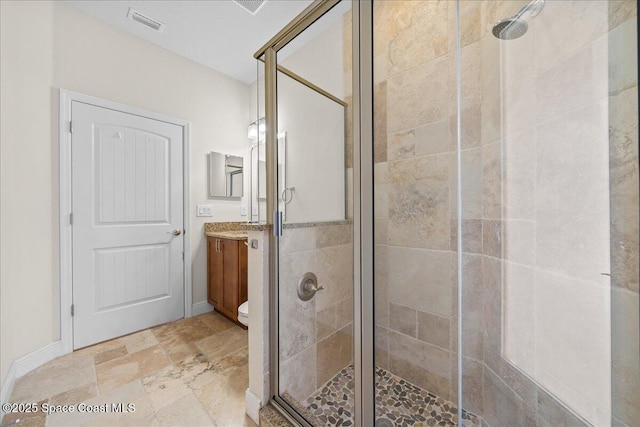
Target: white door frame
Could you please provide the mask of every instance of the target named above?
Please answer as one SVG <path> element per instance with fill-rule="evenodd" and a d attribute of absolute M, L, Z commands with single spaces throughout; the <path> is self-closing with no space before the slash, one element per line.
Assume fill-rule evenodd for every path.
<path fill-rule="evenodd" d="M 73 352 L 73 320 L 71 314 L 71 307 L 73 303 L 72 263 L 73 255 L 72 227 L 70 223 L 70 215 L 72 208 L 72 185 L 71 174 L 72 170 L 71 155 L 71 106 L 74 101 L 135 115 L 176 125 L 183 128 L 183 196 L 184 232 L 183 247 L 184 253 L 183 274 L 184 296 L 184 318 L 191 317 L 191 307 L 192 295 L 190 257 L 189 194 L 189 133 L 190 123 L 185 120 L 70 91 L 60 89 L 59 96 L 59 227 L 60 315 L 60 338 L 64 355 Z"/>

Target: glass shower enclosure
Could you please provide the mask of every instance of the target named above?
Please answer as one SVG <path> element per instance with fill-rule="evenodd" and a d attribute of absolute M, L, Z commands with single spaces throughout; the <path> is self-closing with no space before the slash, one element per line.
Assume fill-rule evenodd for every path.
<path fill-rule="evenodd" d="M 270 244 L 271 365 L 269 371 L 274 404 L 300 425 L 329 426 L 457 425 L 462 426 L 640 426 L 638 121 L 637 2 L 560 0 L 354 1 L 315 1 L 256 54 L 259 70 L 255 121 L 263 126 L 265 143 L 257 156 L 264 165 L 260 218 L 273 226 Z"/>

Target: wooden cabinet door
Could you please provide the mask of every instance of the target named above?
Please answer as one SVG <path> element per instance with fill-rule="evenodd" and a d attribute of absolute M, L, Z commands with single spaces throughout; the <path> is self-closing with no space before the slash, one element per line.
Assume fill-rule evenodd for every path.
<path fill-rule="evenodd" d="M 220 305 L 222 300 L 223 284 L 223 255 L 222 251 L 218 251 L 219 245 L 219 239 L 208 237 L 207 240 L 207 255 L 208 257 L 207 266 L 208 302 L 218 308 Z"/>
<path fill-rule="evenodd" d="M 237 309 L 239 305 L 238 298 L 238 284 L 239 286 L 238 267 L 239 260 L 238 253 L 238 243 L 243 243 L 235 240 L 221 239 L 221 251 L 223 255 L 223 286 L 221 306 L 222 310 L 229 316 L 233 318 L 237 317 Z"/>

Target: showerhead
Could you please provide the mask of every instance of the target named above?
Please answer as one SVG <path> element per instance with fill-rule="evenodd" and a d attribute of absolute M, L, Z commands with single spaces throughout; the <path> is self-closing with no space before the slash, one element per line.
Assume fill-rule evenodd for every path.
<path fill-rule="evenodd" d="M 504 40 L 512 40 L 522 36 L 528 31 L 528 23 L 523 19 L 523 15 L 528 12 L 532 18 L 536 17 L 541 11 L 543 9 L 545 0 L 534 0 L 520 10 L 517 14 L 512 17 L 504 19 L 495 24 L 492 30 L 493 35 L 498 38 Z"/>
<path fill-rule="evenodd" d="M 514 17 L 510 17 L 502 20 L 495 24 L 492 30 L 493 35 L 498 38 L 504 40 L 510 40 L 515 39 L 520 37 L 526 33 L 528 29 L 528 25 L 526 21 L 520 18 Z"/>

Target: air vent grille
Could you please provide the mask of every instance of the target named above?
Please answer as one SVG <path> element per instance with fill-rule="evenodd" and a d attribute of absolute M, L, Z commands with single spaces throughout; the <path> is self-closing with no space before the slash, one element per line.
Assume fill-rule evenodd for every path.
<path fill-rule="evenodd" d="M 135 21 L 144 25 L 157 31 L 162 31 L 165 26 L 165 24 L 156 19 L 149 16 L 141 13 L 137 11 L 130 7 L 127 16 L 127 17 Z"/>
<path fill-rule="evenodd" d="M 264 4 L 267 0 L 233 0 L 234 2 L 253 15 L 255 15 Z"/>

